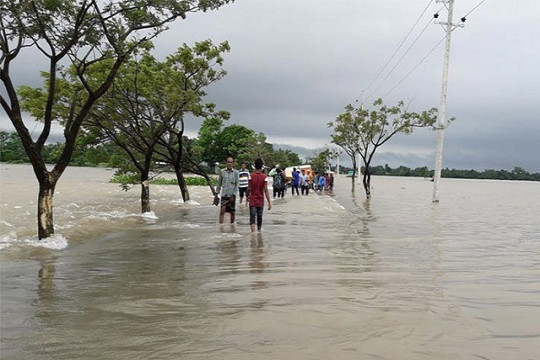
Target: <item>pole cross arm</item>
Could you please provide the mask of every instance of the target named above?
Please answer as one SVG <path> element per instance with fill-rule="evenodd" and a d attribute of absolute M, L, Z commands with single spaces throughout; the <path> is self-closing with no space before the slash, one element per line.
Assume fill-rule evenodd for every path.
<path fill-rule="evenodd" d="M 458 27 L 464 28 L 464 23 L 462 22 L 457 24 L 453 23 L 450 23 L 450 26 L 452 26 L 452 30 L 453 30 Z M 434 21 L 435 24 L 440 25 L 448 26 L 449 24 L 448 22 L 436 21 Z"/>

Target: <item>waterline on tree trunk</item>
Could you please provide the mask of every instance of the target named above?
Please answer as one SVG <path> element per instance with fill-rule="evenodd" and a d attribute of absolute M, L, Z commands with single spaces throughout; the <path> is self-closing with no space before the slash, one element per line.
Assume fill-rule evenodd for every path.
<path fill-rule="evenodd" d="M 54 186 L 40 185 L 39 193 L 38 198 L 38 238 L 41 239 L 47 238 L 54 234 L 53 211 L 53 204 Z"/>
<path fill-rule="evenodd" d="M 148 211 L 150 212 L 145 212 L 141 214 L 141 217 L 146 220 L 155 220 L 159 219 L 155 214 L 153 211 Z"/>

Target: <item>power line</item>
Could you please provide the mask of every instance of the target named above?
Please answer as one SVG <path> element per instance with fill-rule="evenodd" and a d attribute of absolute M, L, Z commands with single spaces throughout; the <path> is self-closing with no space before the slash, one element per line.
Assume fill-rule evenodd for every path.
<path fill-rule="evenodd" d="M 424 57 L 420 62 L 413 67 L 411 71 L 404 76 L 399 82 L 386 93 L 383 97 L 387 96 L 394 90 L 414 72 L 427 58 L 444 40 L 445 38 L 444 36 Z M 464 22 L 466 17 L 472 13 L 475 10 L 483 3 L 487 0 L 483 0 L 478 4 L 471 10 L 465 15 L 461 18 L 461 21 Z M 440 10 L 438 11 L 442 10 L 442 6 Z"/>
<path fill-rule="evenodd" d="M 431 23 L 431 18 L 429 21 L 421 32 L 416 38 L 399 60 L 390 71 L 387 75 L 379 84 L 376 89 L 372 91 L 368 97 L 365 98 L 367 99 L 372 98 L 375 94 L 378 89 L 379 89 L 405 57 L 416 43 L 426 30 Z M 434 17 L 437 18 L 438 14 L 445 6 L 444 5 L 435 13 Z M 422 13 L 425 13 L 425 9 L 424 12 Z"/>
<path fill-rule="evenodd" d="M 368 91 L 373 84 L 378 78 L 386 68 L 403 45 L 408 37 L 412 32 L 433 1 L 434 0 L 430 0 L 428 4 L 422 12 L 415 23 L 409 31 L 402 40 L 397 48 L 385 64 L 377 74 L 374 79 L 373 79 L 365 90 L 366 91 Z"/>
<path fill-rule="evenodd" d="M 385 97 L 388 95 L 404 81 L 411 74 L 415 71 L 417 67 L 421 65 L 436 48 L 445 40 L 446 36 L 446 34 L 427 54 L 423 57 L 421 61 L 414 66 L 411 71 L 405 75 L 405 77 L 400 80 L 394 87 L 386 93 L 383 97 Z"/>
<path fill-rule="evenodd" d="M 388 73 L 385 78 L 381 81 L 377 87 L 373 90 L 371 95 L 367 97 L 367 99 L 371 98 L 373 94 L 377 93 L 376 92 L 389 77 L 396 68 L 401 62 L 404 58 L 409 52 L 419 39 L 424 33 L 427 29 L 430 24 L 431 26 L 431 18 L 429 21 L 421 32 L 405 52 L 394 66 Z"/>
<path fill-rule="evenodd" d="M 462 17 L 462 19 L 466 19 L 465 18 L 475 10 L 487 0 L 482 0 L 480 3 L 475 6 L 475 7 Z M 463 20 L 461 20 L 463 21 L 465 20 Z"/>

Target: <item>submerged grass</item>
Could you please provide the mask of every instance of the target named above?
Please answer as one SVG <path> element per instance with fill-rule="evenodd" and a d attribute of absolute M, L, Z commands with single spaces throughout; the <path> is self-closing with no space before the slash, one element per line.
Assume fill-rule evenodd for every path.
<path fill-rule="evenodd" d="M 114 175 L 110 180 L 111 183 L 116 183 L 130 185 L 138 184 L 140 181 L 138 176 L 134 174 L 121 174 L 117 175 Z M 178 185 L 178 182 L 176 178 L 172 179 L 168 179 L 158 176 L 149 180 L 150 184 L 163 185 Z M 203 177 L 193 176 L 189 176 L 184 178 L 188 186 L 205 186 L 207 185 L 206 181 Z M 217 187 L 217 179 L 212 178 L 212 184 Z"/>

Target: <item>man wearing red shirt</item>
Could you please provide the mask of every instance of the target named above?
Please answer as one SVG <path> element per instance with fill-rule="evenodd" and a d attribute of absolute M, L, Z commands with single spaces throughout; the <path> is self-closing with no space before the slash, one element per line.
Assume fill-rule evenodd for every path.
<path fill-rule="evenodd" d="M 251 231 L 255 233 L 257 223 L 257 230 L 261 232 L 262 224 L 262 219 L 264 203 L 264 197 L 266 197 L 268 204 L 268 211 L 272 208 L 270 197 L 266 181 L 266 174 L 262 172 L 263 162 L 260 158 L 255 160 L 255 172 L 252 173 L 249 182 L 248 193 L 249 195 L 248 200 L 250 208 L 250 223 Z"/>

